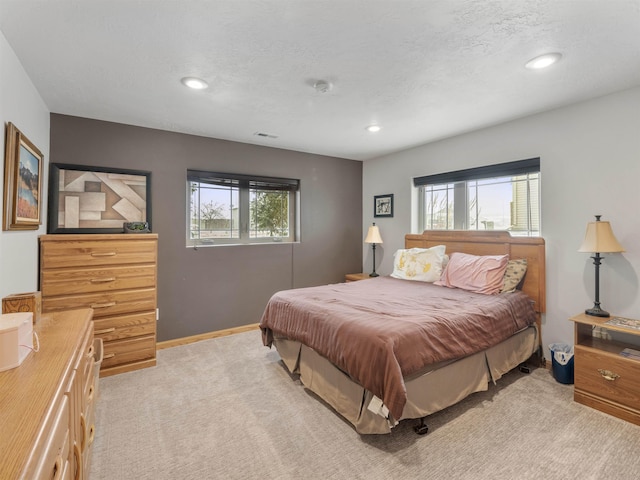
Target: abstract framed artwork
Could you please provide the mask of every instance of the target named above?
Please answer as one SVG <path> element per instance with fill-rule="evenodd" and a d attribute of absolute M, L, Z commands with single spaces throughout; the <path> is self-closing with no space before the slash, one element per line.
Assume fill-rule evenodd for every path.
<path fill-rule="evenodd" d="M 124 233 L 124 223 L 137 222 L 145 222 L 151 227 L 151 172 L 67 164 L 50 164 L 48 215 L 48 233 Z"/>
<path fill-rule="evenodd" d="M 8 123 L 6 128 L 5 153 L 4 196 L 3 221 L 3 230 L 37 230 L 42 223 L 41 216 L 42 204 L 41 200 L 42 186 L 42 176 L 44 157 L 38 148 L 12 123 Z"/>
<path fill-rule="evenodd" d="M 393 217 L 393 204 L 394 194 L 386 194 L 384 195 L 380 195 L 374 196 L 374 217 Z"/>

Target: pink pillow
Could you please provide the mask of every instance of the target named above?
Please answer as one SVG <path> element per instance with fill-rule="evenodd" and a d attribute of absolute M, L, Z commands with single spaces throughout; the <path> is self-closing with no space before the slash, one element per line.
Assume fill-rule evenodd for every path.
<path fill-rule="evenodd" d="M 490 294 L 496 294 L 500 292 L 503 285 L 505 271 L 509 260 L 508 255 L 499 255 L 479 256 L 456 252 L 451 255 L 448 263 L 441 276 L 439 281 L 433 282 L 437 285 L 440 285 L 452 288 L 458 288 L 477 293 Z"/>

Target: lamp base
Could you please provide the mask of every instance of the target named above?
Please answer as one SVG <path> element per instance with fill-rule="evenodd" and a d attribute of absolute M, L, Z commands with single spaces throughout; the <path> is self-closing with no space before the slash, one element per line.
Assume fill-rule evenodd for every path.
<path fill-rule="evenodd" d="M 592 316 L 601 317 L 610 317 L 610 316 L 609 312 L 603 310 L 598 306 L 597 305 L 593 307 L 593 308 L 585 310 L 585 314 Z"/>
<path fill-rule="evenodd" d="M 368 276 L 373 277 L 377 277 L 380 275 L 375 272 L 372 273 Z"/>

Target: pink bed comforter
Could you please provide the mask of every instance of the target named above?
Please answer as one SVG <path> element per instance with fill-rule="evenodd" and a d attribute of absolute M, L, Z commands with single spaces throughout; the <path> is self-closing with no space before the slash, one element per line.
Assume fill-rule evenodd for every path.
<path fill-rule="evenodd" d="M 426 283 L 395 279 L 391 277 L 378 277 L 362 281 L 296 289 L 278 292 L 268 302 L 260 324 L 264 346 L 271 346 L 274 336 L 282 336 L 305 344 L 329 360 L 365 388 L 381 398 L 395 419 L 400 419 L 406 400 L 406 391 L 403 378 L 419 371 L 429 364 L 464 357 L 496 345 L 536 321 L 536 314 L 528 297 L 520 291 L 498 295 L 482 295 Z"/>

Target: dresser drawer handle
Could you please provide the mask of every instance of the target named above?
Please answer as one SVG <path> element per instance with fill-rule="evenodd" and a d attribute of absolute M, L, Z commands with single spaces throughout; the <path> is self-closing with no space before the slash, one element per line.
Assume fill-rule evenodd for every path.
<path fill-rule="evenodd" d="M 108 303 L 98 304 L 92 304 L 91 307 L 92 308 L 94 309 L 111 307 L 116 305 L 116 302 L 106 302 Z"/>
<path fill-rule="evenodd" d="M 106 354 L 103 356 L 103 360 L 106 360 L 114 357 L 117 355 L 114 353 L 109 353 L 111 354 Z"/>
<path fill-rule="evenodd" d="M 93 283 L 107 283 L 112 282 L 116 280 L 116 277 L 109 277 L 107 278 L 99 278 L 91 279 L 90 282 Z"/>
<path fill-rule="evenodd" d="M 93 333 L 96 335 L 106 334 L 114 332 L 116 330 L 117 329 L 114 327 L 109 328 L 100 330 L 97 330 Z"/>
<path fill-rule="evenodd" d="M 80 413 L 80 428 L 82 436 L 82 437 L 80 445 L 80 452 L 82 453 L 84 452 L 87 445 L 87 435 L 88 437 L 87 427 L 85 419 L 84 414 Z"/>
<path fill-rule="evenodd" d="M 53 468 L 53 473 L 52 480 L 57 480 L 61 478 L 62 472 L 62 467 L 63 461 L 62 456 L 58 455 L 55 460 L 55 462 Z"/>
<path fill-rule="evenodd" d="M 610 381 L 614 381 L 619 378 L 621 376 L 617 374 L 608 370 L 598 369 L 598 371 L 605 380 Z"/>
<path fill-rule="evenodd" d="M 83 478 L 83 471 L 82 454 L 80 450 L 80 446 L 74 442 L 73 450 L 73 454 L 75 465 L 75 472 L 73 476 L 74 480 L 78 480 Z"/>
<path fill-rule="evenodd" d="M 90 255 L 93 257 L 101 257 L 116 256 L 117 254 L 117 252 L 92 252 Z"/>
<path fill-rule="evenodd" d="M 93 442 L 95 437 L 95 425 L 91 425 L 91 426 L 89 429 L 89 435 L 88 444 L 91 445 L 92 445 Z"/>

